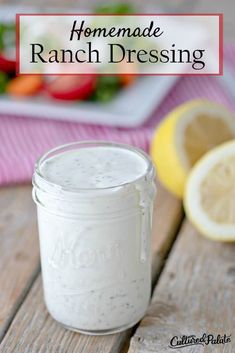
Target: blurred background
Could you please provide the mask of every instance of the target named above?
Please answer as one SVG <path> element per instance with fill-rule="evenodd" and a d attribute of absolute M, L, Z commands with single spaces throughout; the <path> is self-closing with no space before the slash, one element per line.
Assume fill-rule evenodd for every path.
<path fill-rule="evenodd" d="M 235 2 L 228 0 L 223 1 L 213 0 L 176 0 L 162 1 L 150 0 L 146 1 L 136 0 L 130 0 L 123 3 L 91 0 L 87 1 L 66 0 L 62 1 L 6 1 L 0 0 L 0 38 L 2 43 L 0 50 L 0 185 L 30 181 L 35 160 L 46 150 L 57 145 L 78 140 L 89 140 L 96 139 L 111 140 L 131 144 L 141 148 L 148 152 L 154 132 L 159 123 L 169 112 L 180 104 L 193 99 L 201 98 L 222 104 L 235 112 L 235 66 L 234 62 L 235 52 L 235 42 L 233 38 L 235 31 L 234 15 L 235 11 Z M 13 18 L 16 12 L 31 12 L 32 7 L 37 12 L 71 12 L 86 8 L 90 11 L 131 12 L 200 13 L 224 13 L 224 64 L 225 68 L 223 77 L 157 77 L 141 78 L 124 76 L 100 78 L 94 83 L 91 78 L 84 80 L 78 77 L 45 81 L 37 77 L 15 77 L 14 55 L 12 35 L 15 31 Z"/>
<path fill-rule="evenodd" d="M 210 1 L 212 0 L 171 0 L 167 1 L 151 0 L 144 1 L 140 0 L 126 0 L 125 3 L 129 3 L 134 4 L 139 9 L 143 9 L 149 6 L 158 7 L 156 8 L 161 9 L 165 12 L 174 12 L 193 13 L 193 12 L 224 13 L 225 27 L 225 37 L 233 39 L 235 23 L 234 25 L 234 17 L 235 5 L 234 1 L 230 0 L 226 0 L 222 1 L 218 0 Z M 64 8 L 68 9 L 72 7 L 85 7 L 91 9 L 95 6 L 106 2 L 102 0 L 91 0 L 87 1 L 83 0 L 78 1 L 74 0 L 63 0 L 65 1 L 57 0 L 52 0 L 48 1 L 44 0 L 36 1 L 26 0 L 22 1 L 10 0 L 1 0 L 0 4 L 12 4 L 21 6 L 25 5 L 30 6 L 34 5 L 44 7 Z"/>

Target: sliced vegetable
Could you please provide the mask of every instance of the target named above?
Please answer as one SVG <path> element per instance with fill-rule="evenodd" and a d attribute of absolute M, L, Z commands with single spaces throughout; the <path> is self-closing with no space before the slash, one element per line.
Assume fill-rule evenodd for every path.
<path fill-rule="evenodd" d="M 15 70 L 16 65 L 15 54 L 15 24 L 12 23 L 8 24 L 2 24 L 1 22 L 0 27 L 0 71 L 3 71 L 7 73 L 13 73 Z"/>
<path fill-rule="evenodd" d="M 7 86 L 6 90 L 8 94 L 12 95 L 13 96 L 31 96 L 37 94 L 41 89 L 43 84 L 43 80 L 42 76 L 36 75 L 30 75 L 28 76 L 19 76 L 11 80 Z"/>
<path fill-rule="evenodd" d="M 112 99 L 115 95 L 120 89 L 121 88 L 121 84 L 120 80 L 118 76 L 110 75 L 104 76 L 100 75 L 97 79 L 96 89 L 92 97 L 92 100 L 95 101 L 106 102 Z"/>
<path fill-rule="evenodd" d="M 0 94 L 3 93 L 5 93 L 8 81 L 9 81 L 9 79 L 8 75 L 4 72 L 0 72 Z"/>
<path fill-rule="evenodd" d="M 137 76 L 133 74 L 120 74 L 119 77 L 120 77 L 120 81 L 122 85 L 127 86 L 135 82 Z"/>
<path fill-rule="evenodd" d="M 6 56 L 3 55 L 5 54 L 0 54 L 0 71 L 2 71 L 8 73 L 14 72 L 16 67 L 16 61 L 6 57 Z"/>
<path fill-rule="evenodd" d="M 121 83 L 123 86 L 127 86 L 133 83 L 136 79 L 138 75 L 137 73 L 138 71 L 138 67 L 137 63 L 133 63 L 129 64 L 125 62 L 120 62 L 118 72 L 120 72 L 119 74 L 119 78 Z"/>
<path fill-rule="evenodd" d="M 82 100 L 86 99 L 91 96 L 94 91 L 96 82 L 96 75 L 77 75 L 75 76 L 61 76 L 48 83 L 45 87 L 45 91 L 52 97 L 57 99 L 66 100 Z"/>

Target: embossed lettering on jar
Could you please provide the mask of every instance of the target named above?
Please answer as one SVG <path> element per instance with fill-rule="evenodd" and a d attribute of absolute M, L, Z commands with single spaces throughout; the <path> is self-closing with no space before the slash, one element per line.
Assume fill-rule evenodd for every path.
<path fill-rule="evenodd" d="M 153 200 L 155 195 L 154 168 L 147 155 L 138 149 L 123 145 L 101 142 L 86 142 L 65 145 L 50 151 L 40 158 L 36 165 L 33 180 L 33 197 L 37 205 L 42 270 L 45 302 L 52 317 L 69 329 L 90 334 L 106 334 L 120 331 L 132 326 L 142 318 L 148 306 L 151 289 L 151 231 Z"/>

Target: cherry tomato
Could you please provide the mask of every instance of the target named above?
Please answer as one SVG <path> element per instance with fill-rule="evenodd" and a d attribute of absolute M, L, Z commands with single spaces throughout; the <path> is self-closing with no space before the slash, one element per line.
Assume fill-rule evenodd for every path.
<path fill-rule="evenodd" d="M 8 58 L 2 54 L 0 54 L 0 71 L 2 71 L 8 73 L 14 72 L 16 68 L 16 61 L 9 58 Z"/>
<path fill-rule="evenodd" d="M 83 100 L 89 97 L 93 92 L 95 88 L 96 82 L 96 75 L 88 75 L 65 76 L 60 76 L 49 82 L 45 86 L 45 90 L 47 94 L 54 98 L 62 100 Z"/>

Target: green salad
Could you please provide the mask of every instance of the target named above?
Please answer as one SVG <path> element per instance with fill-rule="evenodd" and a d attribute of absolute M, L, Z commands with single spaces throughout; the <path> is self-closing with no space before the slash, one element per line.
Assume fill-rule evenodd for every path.
<path fill-rule="evenodd" d="M 136 76 L 124 74 L 110 75 L 97 75 L 93 74 L 70 76 L 53 76 L 53 79 L 48 79 L 48 77 L 40 75 L 20 76 L 16 76 L 15 43 L 15 24 L 6 24 L 0 23 L 0 94 L 6 94 L 17 97 L 26 97 L 41 94 L 48 96 L 52 99 L 68 100 L 72 101 L 87 100 L 98 102 L 109 102 L 123 87 L 128 85 L 135 81 Z M 105 4 L 95 8 L 94 13 L 101 14 L 127 14 L 135 12 L 132 5 L 124 3 L 118 3 Z"/>

